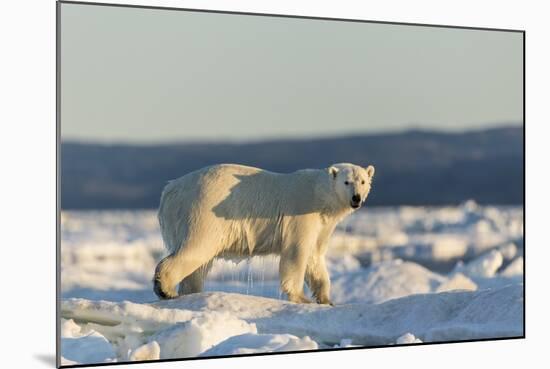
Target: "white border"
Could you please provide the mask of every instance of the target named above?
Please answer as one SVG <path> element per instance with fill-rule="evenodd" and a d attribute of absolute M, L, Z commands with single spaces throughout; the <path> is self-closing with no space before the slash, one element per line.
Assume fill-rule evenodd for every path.
<path fill-rule="evenodd" d="M 548 43 L 548 27 L 542 2 L 536 2 L 386 0 L 375 4 L 366 1 L 244 0 L 223 1 L 206 0 L 202 1 L 123 1 L 129 3 L 164 6 L 344 18 L 500 28 L 525 29 L 527 33 L 527 103 L 527 218 L 526 231 L 527 253 L 527 340 L 520 340 L 334 352 L 164 363 L 158 363 L 147 367 L 166 368 L 217 368 L 229 365 L 245 368 L 260 367 L 338 367 L 343 365 L 376 367 L 417 366 L 432 368 L 498 367 L 509 368 L 547 362 L 545 355 L 549 313 L 547 281 L 550 243 L 547 234 L 548 191 L 550 184 L 546 160 L 550 157 L 549 146 L 548 67 L 550 63 Z M 2 367 L 52 367 L 55 347 L 55 198 L 55 1 L 36 0 L 22 1 L 11 0 L 2 3 L 0 11 L 0 33 L 3 47 L 0 62 L 1 99 L 0 120 L 2 124 L 1 165 L 1 203 L 2 251 L 1 266 L 3 286 L 2 301 Z M 138 368 L 144 365 L 133 365 L 128 368 Z"/>

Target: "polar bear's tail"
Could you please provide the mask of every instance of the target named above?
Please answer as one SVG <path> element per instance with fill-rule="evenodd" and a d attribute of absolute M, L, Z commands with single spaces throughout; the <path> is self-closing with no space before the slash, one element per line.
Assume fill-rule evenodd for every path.
<path fill-rule="evenodd" d="M 185 222 L 185 217 L 180 216 L 182 212 L 181 209 L 186 207 L 183 203 L 185 200 L 181 198 L 181 192 L 182 188 L 181 184 L 182 178 L 168 182 L 161 195 L 160 203 L 158 213 L 158 220 L 164 245 L 169 253 L 176 253 L 181 246 L 185 232 L 182 232 L 187 226 L 181 222 Z"/>

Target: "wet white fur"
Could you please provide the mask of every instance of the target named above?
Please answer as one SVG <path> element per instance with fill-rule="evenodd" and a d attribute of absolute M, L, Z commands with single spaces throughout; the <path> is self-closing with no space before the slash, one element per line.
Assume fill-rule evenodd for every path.
<path fill-rule="evenodd" d="M 170 254 L 160 262 L 156 269 L 155 278 L 165 297 L 177 297 L 176 286 L 180 283 L 179 294 L 201 292 L 206 274 L 214 257 L 241 258 L 255 255 L 280 254 L 280 274 L 281 288 L 293 302 L 310 302 L 303 294 L 304 278 L 318 303 L 329 303 L 330 280 L 325 263 L 325 256 L 328 240 L 339 222 L 354 210 L 350 205 L 351 197 L 359 193 L 363 202 L 369 193 L 374 167 L 363 168 L 355 165 L 344 163 L 320 170 L 305 169 L 288 174 L 275 173 L 256 168 L 230 164 L 215 165 L 198 170 L 170 182 L 163 191 L 158 215 L 164 243 Z"/>

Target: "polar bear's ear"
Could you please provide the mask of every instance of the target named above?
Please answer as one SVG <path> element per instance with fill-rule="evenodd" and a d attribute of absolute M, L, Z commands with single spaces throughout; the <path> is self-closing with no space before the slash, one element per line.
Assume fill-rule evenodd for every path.
<path fill-rule="evenodd" d="M 374 176 L 375 170 L 374 166 L 370 165 L 366 168 L 365 167 L 368 176 L 370 177 L 368 178 L 372 178 Z"/>
<path fill-rule="evenodd" d="M 328 173 L 333 177 L 331 178 L 336 178 L 337 174 L 339 170 L 339 169 L 333 166 L 332 166 L 328 168 Z"/>

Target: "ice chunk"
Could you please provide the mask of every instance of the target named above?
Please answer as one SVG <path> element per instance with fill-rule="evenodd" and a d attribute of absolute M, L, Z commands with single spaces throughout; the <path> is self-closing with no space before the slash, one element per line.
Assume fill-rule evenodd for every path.
<path fill-rule="evenodd" d="M 247 333 L 257 333 L 257 329 L 255 324 L 251 324 L 228 313 L 216 312 L 209 312 L 192 319 L 188 322 L 177 324 L 160 332 L 152 337 L 152 340 L 157 341 L 160 347 L 160 359 L 179 357 L 192 357 L 198 355 L 230 337 Z"/>
<path fill-rule="evenodd" d="M 477 287 L 476 283 L 472 281 L 472 280 L 461 273 L 456 273 L 451 276 L 448 280 L 442 283 L 437 287 L 436 292 L 441 292 L 455 290 L 465 290 L 476 291 Z"/>
<path fill-rule="evenodd" d="M 77 324 L 75 323 L 73 319 L 61 319 L 61 337 L 79 337 L 82 335 L 81 332 L 81 327 Z"/>
<path fill-rule="evenodd" d="M 512 242 L 506 244 L 499 247 L 498 250 L 502 255 L 505 261 L 506 260 L 512 260 L 517 254 L 517 246 Z"/>
<path fill-rule="evenodd" d="M 72 365 L 76 365 L 80 364 L 80 363 L 70 360 L 62 356 L 60 357 L 61 365 L 66 366 Z"/>
<path fill-rule="evenodd" d="M 101 334 L 93 330 L 84 330 L 71 319 L 61 319 L 61 342 L 62 362 L 67 365 L 82 363 L 96 363 L 108 361 L 113 361 L 116 357 L 114 349 L 111 343 Z"/>
<path fill-rule="evenodd" d="M 464 265 L 458 266 L 457 270 L 470 277 L 481 277 L 486 278 L 493 277 L 501 266 L 503 262 L 503 257 L 501 253 L 497 250 L 491 250 L 491 251 L 479 257 Z"/>
<path fill-rule="evenodd" d="M 115 350 L 109 341 L 103 336 L 97 332 L 93 331 L 85 335 L 77 337 L 61 337 L 61 351 L 64 358 L 73 362 L 84 364 L 107 362 L 115 361 L 116 357 Z"/>
<path fill-rule="evenodd" d="M 447 260 L 463 256 L 467 252 L 468 244 L 464 238 L 455 236 L 443 236 L 441 237 L 437 237 L 434 241 L 432 251 L 432 258 L 438 260 Z"/>
<path fill-rule="evenodd" d="M 523 257 L 520 256 L 513 260 L 500 274 L 502 276 L 507 277 L 522 276 L 524 272 L 523 267 L 524 261 Z"/>
<path fill-rule="evenodd" d="M 132 361 L 157 360 L 160 359 L 160 346 L 156 341 L 152 341 L 148 343 L 141 346 L 136 349 L 129 355 L 129 359 Z"/>
<path fill-rule="evenodd" d="M 319 349 L 317 343 L 307 336 L 301 338 L 288 334 L 256 334 L 250 333 L 231 337 L 201 354 L 201 356 L 209 356 L 232 355 L 272 352 L 311 350 Z"/>
<path fill-rule="evenodd" d="M 422 343 L 422 341 L 414 336 L 413 334 L 409 333 L 405 333 L 397 339 L 396 344 L 405 344 Z"/>
<path fill-rule="evenodd" d="M 351 255 L 346 254 L 336 257 L 327 257 L 327 267 L 331 276 L 333 276 L 337 274 L 347 273 L 359 270 L 361 266 L 360 262 L 356 258 Z"/>
<path fill-rule="evenodd" d="M 429 293 L 437 286 L 446 281 L 446 278 L 430 271 L 420 265 L 410 262 L 404 262 L 400 260 L 393 260 L 374 265 L 368 269 L 342 275 L 335 277 L 332 282 L 332 298 L 335 303 L 365 302 L 374 303 L 378 303 L 392 299 L 419 293 Z"/>

